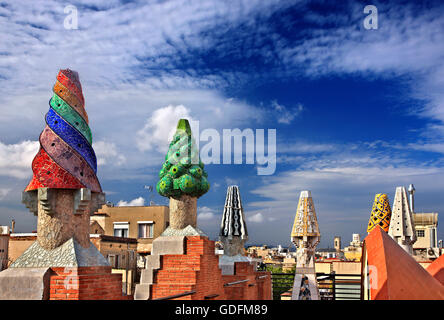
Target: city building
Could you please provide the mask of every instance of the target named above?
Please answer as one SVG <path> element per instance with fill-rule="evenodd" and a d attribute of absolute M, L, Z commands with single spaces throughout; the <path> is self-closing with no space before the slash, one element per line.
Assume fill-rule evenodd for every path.
<path fill-rule="evenodd" d="M 344 255 L 340 252 L 339 252 L 334 248 L 319 248 L 321 249 L 317 249 L 315 253 L 316 255 L 316 261 L 320 260 L 329 259 L 342 259 L 340 258 Z"/>
<path fill-rule="evenodd" d="M 351 241 L 349 246 L 345 247 L 343 251 L 345 259 L 349 261 L 361 261 L 362 251 L 362 243 L 360 239 L 360 235 L 358 234 L 353 234 L 352 237 L 352 241 Z"/>
<path fill-rule="evenodd" d="M 22 255 L 31 245 L 33 243 L 37 240 L 37 232 L 32 232 L 30 233 L 11 233 L 9 238 L 8 253 L 8 266 L 13 263 L 16 259 Z"/>
<path fill-rule="evenodd" d="M 267 245 L 264 245 L 260 246 L 251 246 L 247 248 L 247 250 L 248 256 L 256 258 L 260 258 L 264 259 L 271 256 L 271 249 L 269 249 Z"/>
<path fill-rule="evenodd" d="M 419 261 L 435 259 L 441 255 L 440 249 L 438 247 L 437 231 L 438 221 L 438 213 L 414 213 L 413 217 L 416 233 L 417 240 L 413 245 L 413 254 L 415 259 Z"/>
<path fill-rule="evenodd" d="M 91 226 L 100 226 L 103 230 L 103 234 L 109 236 L 133 238 L 137 239 L 138 266 L 144 268 L 145 259 L 147 255 L 151 253 L 153 240 L 161 235 L 165 229 L 169 226 L 169 208 L 166 206 L 125 206 L 117 207 L 107 204 L 91 216 Z"/>
<path fill-rule="evenodd" d="M 337 253 L 341 252 L 341 237 L 339 236 L 335 236 L 334 239 L 334 247 Z"/>
<path fill-rule="evenodd" d="M 137 263 L 137 257 L 136 253 L 137 249 L 137 239 L 133 238 L 125 238 L 105 235 L 103 234 L 90 234 L 90 240 L 108 261 L 112 268 L 112 273 L 117 273 L 122 274 L 123 290 L 124 294 L 133 294 L 135 286 L 135 282 L 137 271 L 136 267 Z"/>
<path fill-rule="evenodd" d="M 8 265 L 8 256 L 9 236 L 9 227 L 7 226 L 0 226 L 0 271 L 6 269 Z"/>
<path fill-rule="evenodd" d="M 284 258 L 282 264 L 282 271 L 285 272 L 290 272 L 294 271 L 294 270 L 296 266 L 296 258 L 291 256 L 287 256 L 289 257 Z"/>

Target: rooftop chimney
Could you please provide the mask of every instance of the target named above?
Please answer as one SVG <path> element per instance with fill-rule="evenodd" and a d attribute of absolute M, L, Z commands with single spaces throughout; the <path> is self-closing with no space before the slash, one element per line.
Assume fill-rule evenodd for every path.
<path fill-rule="evenodd" d="M 409 198 L 411 212 L 414 213 L 414 194 L 416 189 L 415 189 L 413 184 L 410 184 L 408 188 Z"/>

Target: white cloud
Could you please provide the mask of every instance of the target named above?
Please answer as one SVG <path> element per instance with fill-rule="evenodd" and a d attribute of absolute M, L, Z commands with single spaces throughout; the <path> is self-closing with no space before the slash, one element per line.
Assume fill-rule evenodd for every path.
<path fill-rule="evenodd" d="M 117 150 L 116 144 L 104 141 L 93 142 L 93 147 L 97 157 L 97 165 L 115 165 L 119 166 L 126 162 L 125 156 Z"/>
<path fill-rule="evenodd" d="M 262 213 L 258 212 L 260 213 L 257 213 L 251 216 L 246 219 L 250 222 L 257 223 L 262 223 L 264 221 L 264 217 L 263 217 Z"/>
<path fill-rule="evenodd" d="M 23 179 L 30 177 L 32 175 L 31 166 L 32 161 L 39 149 L 39 141 L 31 141 L 27 140 L 16 144 L 4 144 L 0 141 L 0 175 L 13 177 Z"/>
<path fill-rule="evenodd" d="M 231 3 L 198 0 L 190 1 L 185 5 L 183 1 L 119 3 L 115 1 L 94 1 L 99 10 L 93 10 L 79 1 L 72 1 L 79 11 L 79 30 L 64 30 L 63 21 L 66 15 L 63 11 L 65 6 L 56 1 L 34 1 L 25 7 L 12 0 L 5 3 L 1 10 L 0 28 L 9 32 L 2 37 L 2 59 L 0 63 L 0 74 L 8 80 L 8 89 L 18 88 L 18 83 L 28 88 L 39 87 L 48 88 L 54 76 L 48 66 L 69 66 L 78 71 L 82 77 L 89 79 L 89 84 L 111 87 L 117 84 L 132 82 L 140 77 L 150 77 L 151 81 L 164 87 L 172 84 L 173 77 L 180 73 L 175 66 L 182 59 L 187 59 L 190 50 L 207 50 L 214 47 L 214 40 L 202 36 L 203 32 L 220 25 L 218 31 L 222 32 L 228 29 L 228 23 L 231 27 L 244 23 L 253 24 L 258 14 L 269 16 L 281 8 L 290 5 L 277 0 L 262 1 L 258 0 L 244 0 Z M 193 78 L 207 87 L 236 76 L 229 74 L 219 76 L 211 75 L 197 75 L 191 68 L 183 72 L 191 77 L 177 76 L 178 83 Z M 43 77 L 46 81 L 34 81 Z"/>
<path fill-rule="evenodd" d="M 427 9 L 414 2 L 402 4 L 377 4 L 379 15 L 379 29 L 369 31 L 364 29 L 362 23 L 365 16 L 362 12 L 362 5 L 357 3 L 350 4 L 348 12 L 344 10 L 343 14 L 319 15 L 313 13 L 303 16 L 312 27 L 308 30 L 304 30 L 306 38 L 302 41 L 292 45 L 285 41 L 277 42 L 277 53 L 284 65 L 294 67 L 305 76 L 318 78 L 334 74 L 347 74 L 360 75 L 368 79 L 398 79 L 406 84 L 412 90 L 406 90 L 405 95 L 425 102 L 426 106 L 409 106 L 405 108 L 405 112 L 438 120 L 442 124 L 444 120 L 444 95 L 441 90 L 444 85 L 444 57 L 442 53 L 444 49 L 444 23 L 442 17 L 444 9 L 441 5 L 434 5 Z M 325 23 L 334 24 L 335 28 L 325 28 Z M 437 129 L 430 125 L 429 130 Z"/>
<path fill-rule="evenodd" d="M 198 219 L 201 220 L 212 220 L 216 218 L 214 211 L 210 208 L 205 206 L 198 208 Z"/>
<path fill-rule="evenodd" d="M 12 189 L 0 188 L 0 200 L 3 200 L 6 196 L 11 190 Z"/>
<path fill-rule="evenodd" d="M 123 200 L 120 200 L 117 204 L 118 207 L 129 206 L 144 206 L 145 204 L 145 200 L 143 197 L 139 197 L 139 198 L 134 199 L 128 202 Z"/>
<path fill-rule="evenodd" d="M 278 123 L 289 124 L 301 113 L 304 109 L 303 105 L 299 103 L 296 107 L 288 109 L 288 108 L 280 104 L 279 105 L 277 101 L 273 101 L 272 104 L 272 108 L 274 109 L 277 119 Z"/>
<path fill-rule="evenodd" d="M 179 119 L 185 118 L 192 122 L 192 119 L 189 113 L 191 111 L 182 105 L 173 106 L 173 104 L 165 107 L 155 110 L 150 118 L 146 120 L 145 126 L 141 130 L 137 132 L 137 145 L 140 151 L 146 151 L 154 148 L 166 152 L 168 149 L 168 144 L 171 140 L 174 134 Z"/>
<path fill-rule="evenodd" d="M 238 179 L 234 179 L 229 177 L 225 177 L 225 182 L 227 186 L 237 185 L 239 184 L 239 180 Z"/>

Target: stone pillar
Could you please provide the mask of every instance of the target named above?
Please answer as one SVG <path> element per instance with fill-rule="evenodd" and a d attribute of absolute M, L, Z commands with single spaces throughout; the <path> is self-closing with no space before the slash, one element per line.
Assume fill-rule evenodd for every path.
<path fill-rule="evenodd" d="M 170 199 L 169 211 L 170 213 L 170 227 L 178 230 L 183 229 L 190 225 L 194 228 L 198 227 L 197 226 L 197 198 L 190 196 L 186 194 L 182 194 L 178 200 L 172 197 Z"/>
<path fill-rule="evenodd" d="M 292 300 L 318 300 L 320 299 L 316 276 L 314 256 L 316 247 L 320 240 L 320 234 L 315 210 L 312 197 L 310 191 L 302 191 L 300 197 L 292 231 L 291 238 L 296 247 L 297 252 L 295 277 L 292 294 Z"/>
<path fill-rule="evenodd" d="M 69 189 L 40 188 L 37 190 L 27 191 L 23 192 L 22 201 L 32 212 L 38 216 L 37 225 L 37 240 L 40 246 L 46 250 L 52 250 L 59 247 L 71 238 L 75 239 L 83 248 L 89 248 L 91 244 L 89 237 L 90 214 L 92 214 L 100 208 L 105 202 L 105 193 L 93 193 L 88 189 L 84 188 L 76 190 Z"/>

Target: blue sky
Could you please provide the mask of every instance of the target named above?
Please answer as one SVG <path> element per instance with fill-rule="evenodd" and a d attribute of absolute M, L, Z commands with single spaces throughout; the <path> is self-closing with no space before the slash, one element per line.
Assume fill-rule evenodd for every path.
<path fill-rule="evenodd" d="M 343 236 L 343 244 L 351 240 L 351 233 L 359 233 L 364 237 L 374 195 L 381 192 L 388 194 L 392 203 L 396 186 L 416 184 L 416 211 L 432 212 L 444 213 L 444 174 L 443 165 L 444 143 L 444 6 L 438 1 L 411 2 L 319 1 L 186 1 L 34 1 L 24 4 L 20 1 L 3 1 L 0 5 L 0 202 L 0 225 L 6 225 L 15 217 L 19 233 L 35 230 L 36 220 L 20 202 L 20 195 L 31 176 L 31 162 L 38 149 L 38 135 L 42 130 L 53 83 L 59 69 L 68 67 L 79 72 L 98 159 L 98 174 L 109 201 L 135 204 L 148 203 L 149 196 L 143 185 L 154 185 L 168 145 L 168 136 L 180 117 L 199 120 L 201 129 L 277 129 L 277 169 L 272 176 L 257 176 L 256 165 L 207 165 L 211 190 L 199 200 L 199 225 L 213 240 L 217 235 L 227 186 L 235 183 L 240 186 L 251 242 L 289 245 L 291 228 L 300 191 L 311 189 L 322 234 L 320 247 L 331 246 L 334 235 Z M 365 30 L 363 8 L 368 4 L 377 5 L 379 26 L 378 30 Z M 63 23 L 66 16 L 64 9 L 69 3 L 78 9 L 78 30 L 66 30 Z M 164 204 L 167 200 L 156 194 L 153 201 Z M 441 226 L 438 238 L 444 238 L 444 230 Z"/>

